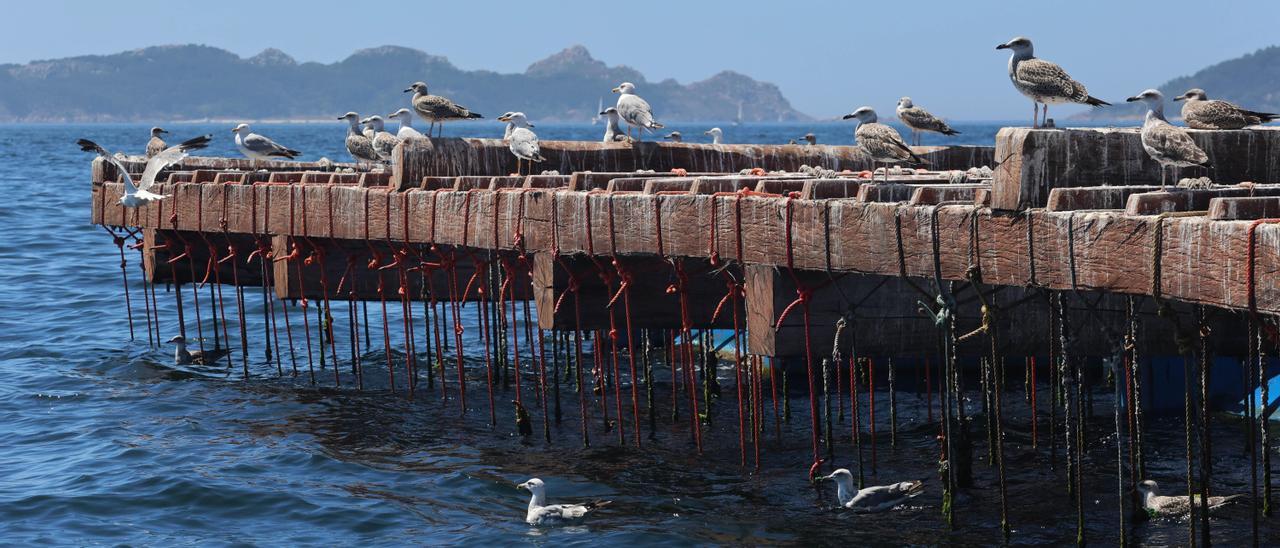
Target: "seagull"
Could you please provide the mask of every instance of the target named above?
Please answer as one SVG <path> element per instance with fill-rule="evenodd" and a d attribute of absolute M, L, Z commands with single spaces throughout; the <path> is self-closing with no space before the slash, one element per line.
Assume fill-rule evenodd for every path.
<path fill-rule="evenodd" d="M 169 132 L 159 127 L 153 127 L 151 130 L 151 137 L 146 147 L 146 157 L 150 158 L 169 147 L 159 135 L 168 133 Z"/>
<path fill-rule="evenodd" d="M 809 145 L 816 145 L 817 141 L 816 136 L 811 132 L 806 134 L 801 138 Z"/>
<path fill-rule="evenodd" d="M 674 131 L 663 137 L 666 139 L 676 143 L 682 143 L 682 134 L 678 131 Z"/>
<path fill-rule="evenodd" d="M 637 138 L 642 137 L 644 131 L 663 128 L 664 126 L 654 119 L 651 106 L 643 99 L 635 94 L 635 85 L 629 82 L 623 82 L 617 87 L 613 88 L 612 92 L 620 94 L 616 107 L 620 116 L 628 125 L 628 137 L 633 127 L 638 129 Z"/>
<path fill-rule="evenodd" d="M 396 145 L 400 144 L 400 139 L 396 136 L 385 130 L 384 122 L 381 117 L 377 115 L 373 115 L 366 119 L 368 124 L 373 130 L 375 135 L 372 140 L 373 149 L 377 155 L 382 161 L 390 163 L 392 159 L 392 154 Z"/>
<path fill-rule="evenodd" d="M 1207 154 L 1192 140 L 1187 130 L 1172 125 L 1166 120 L 1163 110 L 1163 95 L 1155 89 L 1149 89 L 1136 96 L 1128 97 L 1127 102 L 1141 101 L 1147 103 L 1148 109 L 1141 131 L 1141 140 L 1143 147 L 1150 156 L 1160 164 L 1161 169 L 1162 187 L 1165 183 L 1165 167 L 1175 168 L 1198 166 L 1209 167 Z"/>
<path fill-rule="evenodd" d="M 995 48 L 1013 50 L 1008 66 L 1010 78 L 1015 88 L 1025 96 L 1033 100 L 1033 128 L 1037 127 L 1038 105 L 1044 104 L 1043 119 L 1047 119 L 1047 109 L 1049 104 L 1059 104 L 1076 103 L 1094 106 L 1107 106 L 1111 104 L 1089 95 L 1084 85 L 1073 79 L 1058 65 L 1035 57 L 1031 40 L 1024 37 L 1016 37 Z"/>
<path fill-rule="evenodd" d="M 952 128 L 945 122 L 920 107 L 914 106 L 912 100 L 908 97 L 902 97 L 897 104 L 896 113 L 899 119 L 912 130 L 913 140 L 918 146 L 920 132 L 927 131 L 935 132 L 950 136 L 960 133 Z"/>
<path fill-rule="evenodd" d="M 547 160 L 541 155 L 537 136 L 529 129 L 535 126 L 528 122 L 524 113 L 520 112 L 506 113 L 497 119 L 508 123 L 509 135 L 507 139 L 510 150 L 517 158 L 517 173 L 519 173 L 521 160 L 526 160 L 532 162 L 543 162 Z M 532 164 L 529 169 L 532 173 Z"/>
<path fill-rule="evenodd" d="M 151 157 L 147 162 L 140 182 L 136 187 L 128 170 L 119 159 L 92 141 L 82 138 L 77 143 L 83 151 L 95 152 L 113 165 L 122 176 L 124 183 L 124 193 L 118 202 L 125 207 L 135 208 L 153 201 L 160 200 L 168 196 L 148 191 L 154 184 L 156 178 L 163 169 L 184 159 L 190 151 L 205 148 L 213 135 L 203 135 L 165 149 Z"/>
<path fill-rule="evenodd" d="M 410 85 L 404 92 L 414 92 L 412 103 L 413 109 L 425 120 L 432 124 L 427 136 L 430 136 L 430 130 L 437 124 L 441 124 L 436 136 L 442 136 L 443 123 L 449 121 L 483 118 L 481 114 L 472 112 L 465 107 L 456 104 L 444 97 L 429 94 L 427 84 L 420 81 Z"/>
<path fill-rule="evenodd" d="M 545 487 L 542 480 L 534 478 L 517 485 L 518 489 L 528 490 L 532 494 L 525 520 L 529 525 L 548 525 L 580 519 L 590 512 L 611 503 L 611 501 L 595 501 L 580 505 L 559 504 L 555 505 L 545 505 Z"/>
<path fill-rule="evenodd" d="M 717 127 L 714 127 L 704 132 L 704 135 L 710 135 L 712 138 L 712 144 L 716 145 L 723 144 L 723 133 L 721 129 Z"/>
<path fill-rule="evenodd" d="M 861 513 L 871 513 L 889 510 L 900 505 L 923 492 L 923 482 L 918 480 L 902 482 L 883 486 L 874 486 L 861 489 L 855 489 L 852 475 L 849 470 L 843 468 L 835 470 L 831 475 L 818 478 L 822 480 L 834 480 L 837 485 L 837 497 L 841 506 Z"/>
<path fill-rule="evenodd" d="M 1202 89 L 1194 88 L 1172 99 L 1176 101 L 1186 100 L 1180 112 L 1188 127 L 1199 129 L 1240 129 L 1249 126 L 1267 123 L 1280 118 L 1279 114 L 1250 111 L 1229 102 L 1220 100 L 1209 100 Z"/>
<path fill-rule="evenodd" d="M 872 157 L 874 174 L 875 162 L 890 163 L 897 163 L 901 162 L 919 164 L 925 163 L 923 159 L 916 155 L 903 140 L 898 132 L 890 126 L 878 123 L 875 111 L 870 107 L 865 106 L 859 108 L 852 113 L 844 116 L 843 119 L 856 119 L 860 122 L 854 133 L 858 144 Z M 888 168 L 885 172 L 885 182 L 887 182 Z"/>
<path fill-rule="evenodd" d="M 346 147 L 348 151 L 357 163 L 363 162 L 370 163 L 380 161 L 374 149 L 372 139 L 368 137 L 361 131 L 359 114 L 353 112 L 349 112 L 336 119 L 347 121 L 349 125 L 345 141 Z"/>
<path fill-rule="evenodd" d="M 606 119 L 606 131 L 603 140 L 606 143 L 629 140 L 627 136 L 622 134 L 620 127 L 621 118 L 616 107 L 610 107 L 598 113 Z"/>
<path fill-rule="evenodd" d="M 167 342 L 176 344 L 175 355 L 175 365 L 212 365 L 219 359 L 229 354 L 230 348 L 218 348 L 207 350 L 199 350 L 189 351 L 187 348 L 187 340 L 181 335 L 176 335 Z"/>
<path fill-rule="evenodd" d="M 252 160 L 266 160 L 282 158 L 292 159 L 301 154 L 301 152 L 284 147 L 265 137 L 251 132 L 249 124 L 241 123 L 231 130 L 236 134 L 235 141 L 237 146 L 241 153 Z"/>
<path fill-rule="evenodd" d="M 511 136 L 512 131 L 515 129 L 515 125 L 509 121 L 505 126 L 503 140 L 505 142 L 509 140 Z M 508 111 L 497 117 L 497 120 L 503 121 L 509 118 L 516 113 L 512 111 Z"/>
<path fill-rule="evenodd" d="M 1158 494 L 1159 486 L 1155 480 L 1143 480 L 1137 488 L 1142 497 L 1143 508 L 1152 516 L 1175 516 L 1189 513 L 1191 509 L 1189 503 L 1190 499 L 1188 495 L 1172 496 L 1166 496 Z M 1238 494 L 1227 496 L 1208 496 L 1209 509 L 1214 510 L 1234 501 L 1243 498 L 1245 495 Z M 1203 507 L 1204 496 L 1200 494 L 1195 494 L 1195 502 L 1197 506 Z"/>
<path fill-rule="evenodd" d="M 394 113 L 388 115 L 388 119 L 399 121 L 400 127 L 396 133 L 396 137 L 403 141 L 425 138 L 422 134 L 412 127 L 412 113 L 406 108 L 402 108 Z"/>

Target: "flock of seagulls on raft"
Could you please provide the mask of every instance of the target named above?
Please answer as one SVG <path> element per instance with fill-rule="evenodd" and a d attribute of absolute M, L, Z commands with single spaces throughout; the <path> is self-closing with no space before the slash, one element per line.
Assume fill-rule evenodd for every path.
<path fill-rule="evenodd" d="M 361 117 L 354 111 L 337 118 L 347 122 L 346 149 L 360 163 L 390 163 L 394 146 L 404 141 L 442 135 L 445 122 L 479 119 L 483 116 L 442 96 L 432 95 L 425 82 L 415 82 L 403 91 L 412 93 L 411 108 L 402 108 L 386 116 L 400 125 L 394 134 L 387 130 L 382 116 Z M 1020 36 L 996 47 L 1012 51 L 1007 69 L 1015 89 L 1034 102 L 1032 127 L 1049 127 L 1048 106 L 1074 103 L 1100 107 L 1111 104 L 1090 95 L 1085 87 L 1057 64 L 1035 57 L 1032 41 Z M 1144 150 L 1160 164 L 1163 184 L 1166 168 L 1208 167 L 1208 155 L 1197 146 L 1186 129 L 1170 124 L 1164 114 L 1164 96 L 1157 90 L 1149 89 L 1126 100 L 1145 103 L 1148 108 L 1140 133 Z M 140 180 L 135 182 L 120 158 L 85 138 L 77 141 L 82 150 L 98 154 L 123 174 L 125 189 L 119 204 L 131 208 L 168 197 L 149 191 L 164 168 L 179 162 L 192 151 L 207 147 L 213 135 L 203 135 L 169 147 L 161 136 L 168 132 L 157 126 L 146 146 L 147 163 Z M 1275 121 L 1280 115 L 1247 110 L 1226 101 L 1209 99 L 1204 90 L 1194 88 L 1173 99 L 1183 102 L 1181 113 L 1186 126 L 1196 129 L 1238 129 Z M 880 512 L 897 508 L 924 491 L 923 481 L 910 481 L 856 489 L 851 472 L 842 468 L 818 479 L 836 482 L 838 505 L 856 512 Z M 635 85 L 626 81 L 612 90 L 620 95 L 616 105 L 599 112 L 606 122 L 603 142 L 631 142 L 665 127 L 656 120 L 651 105 L 637 94 Z M 924 164 L 894 128 L 879 122 L 875 109 L 864 105 L 843 118 L 858 121 L 854 138 L 877 164 Z M 581 504 L 547 504 L 545 483 L 536 477 L 516 486 L 531 493 L 525 521 L 533 526 L 575 522 L 611 502 L 599 501 Z M 504 137 L 518 165 L 544 162 L 533 126 L 523 112 L 506 112 L 496 119 L 507 123 Z M 232 130 L 238 150 L 252 160 L 292 159 L 301 154 L 251 130 L 249 124 L 239 124 Z M 911 131 L 915 143 L 924 131 L 950 136 L 958 133 L 944 121 L 915 104 L 908 96 L 899 99 L 894 113 Z M 1205 501 L 1188 496 L 1160 496 L 1156 481 L 1146 479 L 1138 488 L 1145 510 L 1155 515 L 1184 515 L 1190 511 L 1192 501 L 1201 506 Z M 186 339 L 178 335 L 168 342 L 175 344 L 176 364 L 213 364 L 222 354 L 187 350 Z M 1208 507 L 1214 510 L 1242 496 L 1209 497 Z M 426 136 L 412 127 L 414 113 L 429 125 Z M 715 144 L 723 144 L 723 132 L 719 127 L 705 131 Z M 682 143 L 682 134 L 675 130 L 663 138 Z M 811 132 L 802 138 L 812 146 L 817 139 Z"/>

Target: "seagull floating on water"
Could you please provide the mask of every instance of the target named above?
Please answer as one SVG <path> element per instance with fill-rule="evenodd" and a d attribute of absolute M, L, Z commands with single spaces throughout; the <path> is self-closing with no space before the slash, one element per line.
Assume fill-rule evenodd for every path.
<path fill-rule="evenodd" d="M 190 151 L 206 148 L 213 135 L 203 135 L 165 149 L 151 157 L 147 162 L 140 181 L 136 186 L 126 167 L 121 160 L 92 141 L 80 138 L 77 142 L 83 151 L 95 152 L 112 164 L 121 175 L 124 182 L 124 192 L 118 201 L 122 206 L 133 208 L 168 197 L 148 191 L 161 171 L 167 167 L 187 157 Z"/>
<path fill-rule="evenodd" d="M 1061 104 L 1076 103 L 1094 106 L 1107 106 L 1111 104 L 1089 95 L 1084 85 L 1070 77 L 1059 65 L 1035 57 L 1031 40 L 1024 37 L 1016 37 L 995 48 L 1013 50 L 1008 66 L 1009 76 L 1015 88 L 1025 96 L 1033 100 L 1033 128 L 1037 127 L 1037 117 L 1039 113 L 1039 105 L 1044 104 L 1043 119 L 1047 119 L 1047 109 L 1049 104 Z"/>
<path fill-rule="evenodd" d="M 521 160 L 532 162 L 545 163 L 546 159 L 540 154 L 540 148 L 537 136 L 529 129 L 535 126 L 528 122 L 524 112 L 511 112 L 499 117 L 499 121 L 508 122 L 508 135 L 506 139 L 510 150 L 517 158 L 517 173 L 520 173 Z M 529 171 L 532 172 L 532 164 Z"/>
<path fill-rule="evenodd" d="M 373 115 L 366 119 L 367 123 L 374 132 L 372 143 L 374 151 L 380 160 L 390 163 L 392 160 L 392 154 L 396 145 L 400 144 L 400 139 L 396 136 L 385 130 L 384 122 L 381 117 L 377 115 Z"/>
<path fill-rule="evenodd" d="M 636 140 L 641 138 L 646 130 L 650 131 L 663 128 L 662 124 L 656 121 L 653 115 L 651 106 L 643 99 L 635 94 L 635 85 L 629 82 L 624 82 L 617 87 L 613 88 L 612 92 L 620 94 L 617 103 L 616 108 L 622 120 L 628 124 L 628 136 L 631 136 L 631 128 L 638 128 Z"/>
<path fill-rule="evenodd" d="M 231 130 L 236 135 L 235 140 L 237 147 L 243 155 L 253 160 L 267 160 L 283 158 L 292 159 L 301 154 L 301 152 L 284 147 L 265 137 L 251 132 L 249 124 L 241 123 Z"/>
<path fill-rule="evenodd" d="M 146 157 L 151 158 L 167 148 L 169 147 L 159 135 L 168 133 L 169 132 L 159 127 L 152 127 L 150 134 L 151 136 L 146 147 Z"/>
<path fill-rule="evenodd" d="M 712 144 L 718 145 L 723 144 L 723 133 L 721 129 L 717 127 L 714 127 L 704 132 L 704 135 L 708 135 L 712 137 Z"/>
<path fill-rule="evenodd" d="M 1138 484 L 1137 490 L 1141 495 L 1144 509 L 1152 516 L 1176 516 L 1190 513 L 1190 499 L 1189 495 L 1169 496 L 1160 495 L 1158 483 L 1153 480 L 1145 480 Z M 1211 496 L 1207 498 L 1210 511 L 1214 510 L 1244 497 L 1244 495 L 1237 494 L 1226 496 Z M 1202 494 L 1195 494 L 1195 506 L 1203 508 L 1204 498 Z"/>
<path fill-rule="evenodd" d="M 843 119 L 856 119 L 860 122 L 855 132 L 857 144 L 871 156 L 873 163 L 873 174 L 876 162 L 887 163 L 903 163 L 922 164 L 927 163 L 912 151 L 894 128 L 880 123 L 874 110 L 870 107 L 864 106 L 843 117 Z M 888 168 L 885 172 L 885 182 L 887 182 Z"/>
<path fill-rule="evenodd" d="M 837 495 L 839 503 L 842 507 L 850 509 L 860 513 L 870 513 L 891 510 L 923 492 L 923 482 L 918 480 L 902 482 L 883 486 L 874 486 L 861 489 L 855 488 L 852 474 L 846 469 L 842 468 L 836 470 L 830 475 L 818 479 L 835 481 L 837 485 Z"/>
<path fill-rule="evenodd" d="M 548 525 L 579 520 L 588 513 L 601 507 L 611 504 L 611 501 L 595 501 L 579 505 L 560 504 L 554 505 L 546 505 L 545 488 L 544 482 L 536 477 L 516 486 L 516 488 L 530 490 L 531 498 L 525 520 L 529 525 Z"/>
<path fill-rule="evenodd" d="M 1144 149 L 1161 166 L 1161 184 L 1165 184 L 1166 177 L 1165 168 L 1170 167 L 1174 169 L 1194 166 L 1209 167 L 1209 157 L 1192 139 L 1187 130 L 1172 125 L 1166 120 L 1163 110 L 1163 95 L 1155 89 L 1149 89 L 1140 94 L 1127 98 L 1128 103 L 1140 101 L 1147 103 L 1148 109 L 1141 131 L 1141 141 Z"/>
<path fill-rule="evenodd" d="M 443 124 L 448 121 L 484 118 L 481 114 L 472 112 L 465 107 L 456 104 L 447 98 L 430 94 L 426 83 L 420 81 L 412 84 L 404 92 L 413 92 L 412 105 L 415 112 L 425 120 L 431 123 L 428 133 L 429 137 L 432 129 L 439 123 L 440 127 L 436 136 L 442 136 Z"/>
<path fill-rule="evenodd" d="M 610 107 L 598 113 L 606 119 L 606 131 L 603 140 L 606 143 L 624 141 L 629 140 L 628 136 L 622 134 L 620 126 L 621 118 L 619 113 L 616 107 Z"/>
<path fill-rule="evenodd" d="M 400 126 L 395 135 L 401 140 L 405 141 L 425 138 L 422 134 L 412 127 L 412 114 L 408 108 L 402 108 L 388 116 L 389 119 L 399 122 Z"/>
<path fill-rule="evenodd" d="M 349 125 L 345 141 L 346 148 L 357 163 L 363 162 L 368 163 L 377 162 L 379 158 L 373 147 L 373 141 L 361 131 L 359 114 L 353 112 L 349 112 L 336 119 L 347 121 Z"/>
<path fill-rule="evenodd" d="M 1219 100 L 1210 100 L 1202 89 L 1194 88 L 1172 99 L 1176 101 L 1186 100 L 1180 112 L 1188 127 L 1199 129 L 1241 129 L 1248 126 L 1264 124 L 1280 118 L 1280 114 L 1266 113 L 1247 110 L 1227 101 Z"/>
<path fill-rule="evenodd" d="M 189 351 L 187 348 L 187 340 L 181 335 L 177 335 L 167 341 L 176 345 L 175 354 L 175 365 L 213 365 L 219 359 L 226 356 L 230 353 L 230 349 L 226 348 L 218 348 L 207 350 L 197 350 Z"/>
<path fill-rule="evenodd" d="M 682 143 L 682 134 L 678 131 L 674 131 L 663 137 L 666 139 L 676 143 Z"/>
<path fill-rule="evenodd" d="M 897 104 L 896 113 L 899 119 L 912 130 L 913 140 L 918 146 L 920 132 L 929 131 L 940 133 L 949 136 L 961 133 L 950 127 L 947 123 L 920 107 L 914 106 L 910 97 L 902 97 Z"/>

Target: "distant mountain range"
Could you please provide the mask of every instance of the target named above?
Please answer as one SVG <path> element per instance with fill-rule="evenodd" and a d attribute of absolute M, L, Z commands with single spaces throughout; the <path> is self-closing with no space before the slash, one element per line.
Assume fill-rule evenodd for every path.
<path fill-rule="evenodd" d="M 793 108 L 777 87 L 728 70 L 689 85 L 670 80 L 649 83 L 641 73 L 624 65 L 611 67 L 593 58 L 584 46 L 573 46 L 530 65 L 523 74 L 460 70 L 445 58 L 409 48 L 389 46 L 361 50 L 334 64 L 299 63 L 282 51 L 271 48 L 247 59 L 220 48 L 199 45 L 155 46 L 127 52 L 0 65 L 0 122 L 118 122 L 225 119 L 248 120 L 278 120 L 333 119 L 347 111 L 386 114 L 409 104 L 403 89 L 416 80 L 426 81 L 433 93 L 447 96 L 491 119 L 506 111 L 523 111 L 534 121 L 586 121 L 595 116 L 600 99 L 608 106 L 617 100 L 610 90 L 624 80 L 637 84 L 638 93 L 651 103 L 659 120 L 684 121 L 718 121 L 735 119 L 741 106 L 743 121 L 797 121 L 811 118 Z"/>
<path fill-rule="evenodd" d="M 1172 102 L 1172 98 L 1192 88 L 1203 88 L 1210 98 L 1230 101 L 1250 110 L 1266 112 L 1280 112 L 1280 46 L 1271 46 L 1243 56 L 1215 64 L 1190 75 L 1175 78 L 1158 87 L 1166 98 L 1166 115 L 1171 118 L 1180 117 L 1181 103 Z M 1121 102 L 1113 106 L 1093 109 L 1076 115 L 1071 119 L 1096 120 L 1116 120 L 1143 117 L 1146 110 L 1139 104 L 1128 104 Z M 1142 89 L 1135 89 L 1132 94 L 1137 94 Z"/>

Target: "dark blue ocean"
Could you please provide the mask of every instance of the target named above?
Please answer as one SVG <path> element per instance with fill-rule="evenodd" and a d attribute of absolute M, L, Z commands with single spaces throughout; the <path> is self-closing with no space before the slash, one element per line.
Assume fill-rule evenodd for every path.
<path fill-rule="evenodd" d="M 987 466 L 981 428 L 975 424 L 975 487 L 958 501 L 954 531 L 942 520 L 937 465 L 937 424 L 926 422 L 926 396 L 913 388 L 899 390 L 897 448 L 890 446 L 887 390 L 877 385 L 878 468 L 867 477 L 876 484 L 923 478 L 927 491 L 902 510 L 878 515 L 853 515 L 835 507 L 834 486 L 812 487 L 807 480 L 809 441 L 808 397 L 793 395 L 791 421 L 777 424 L 769 406 L 759 472 L 740 466 L 732 365 L 722 364 L 724 395 L 716 404 L 701 457 L 690 441 L 688 420 L 671 423 L 665 385 L 658 389 L 656 435 L 637 450 L 595 421 L 589 425 L 592 444 L 583 449 L 572 385 L 562 384 L 566 420 L 551 427 L 551 443 L 542 440 L 542 409 L 531 405 L 535 435 L 525 441 L 516 433 L 508 393 L 498 393 L 498 427 L 490 428 L 479 363 L 473 362 L 467 414 L 422 383 L 412 399 L 401 387 L 394 395 L 376 383 L 359 392 L 348 382 L 335 389 L 328 369 L 313 388 L 301 360 L 296 378 L 286 358 L 283 377 L 263 359 L 261 338 L 251 335 L 248 381 L 237 366 L 174 367 L 170 345 L 149 346 L 143 325 L 141 278 L 136 251 L 126 257 L 137 337 L 130 341 L 118 252 L 107 233 L 90 222 L 90 157 L 73 143 L 87 137 L 112 150 L 142 153 L 149 125 L 10 125 L 0 127 L 0 255 L 0 541 L 7 545 L 590 545 L 903 545 L 986 545 L 1000 542 L 995 469 Z M 1054 471 L 1047 442 L 1048 390 L 1040 386 L 1040 448 L 1032 450 L 1022 382 L 1011 382 L 1006 396 L 1008 479 L 1013 544 L 1066 544 L 1075 541 L 1075 514 L 1060 453 Z M 1100 387 L 1083 470 L 1087 539 L 1097 545 L 1119 542 L 1115 442 L 1109 391 Z M 514 485 L 536 475 L 547 483 L 552 502 L 609 499 L 614 503 L 577 527 L 533 528 L 522 522 L 528 500 Z M 1173 492 L 1183 488 L 1183 431 L 1180 419 L 1152 419 L 1147 435 L 1150 474 Z M 314 158 L 345 160 L 342 125 L 334 124 L 256 124 L 253 129 Z M 825 144 L 851 144 L 853 124 L 722 125 L 727 142 L 784 143 L 811 131 Z M 1215 491 L 1247 492 L 1249 463 L 1238 424 L 1223 416 L 1215 433 Z M 1129 538 L 1150 545 L 1187 544 L 1187 522 L 1166 518 L 1132 526 Z M 1229 507 L 1213 520 L 1215 540 L 1227 546 L 1250 542 L 1248 504 Z M 235 155 L 229 124 L 174 124 L 172 141 L 208 132 L 216 136 L 208 155 Z M 958 138 L 927 135 L 923 144 L 991 144 L 1000 124 L 957 124 Z M 537 124 L 542 139 L 597 139 L 602 126 Z M 159 330 L 165 338 L 178 332 L 173 289 L 159 286 Z M 835 465 L 854 467 L 848 416 L 839 424 Z M 500 136 L 500 124 L 449 124 L 445 136 Z M 252 290 L 246 299 L 249 334 L 262 334 L 263 307 Z M 378 341 L 362 357 L 371 380 L 385 359 Z M 691 141 L 706 142 L 707 124 L 672 124 Z M 1262 543 L 1280 541 L 1274 518 L 1262 523 Z M 305 352 L 300 316 L 294 315 L 294 353 Z M 481 351 L 474 328 L 465 332 L 470 359 Z M 348 340 L 338 340 L 339 367 L 348 370 Z M 191 307 L 187 309 L 187 331 L 196 330 Z M 347 318 L 344 303 L 334 311 L 341 323 Z M 232 328 L 230 342 L 238 350 L 239 334 Z M 181 296 L 193 307 L 189 286 Z M 206 339 L 213 326 L 204 314 Z"/>

